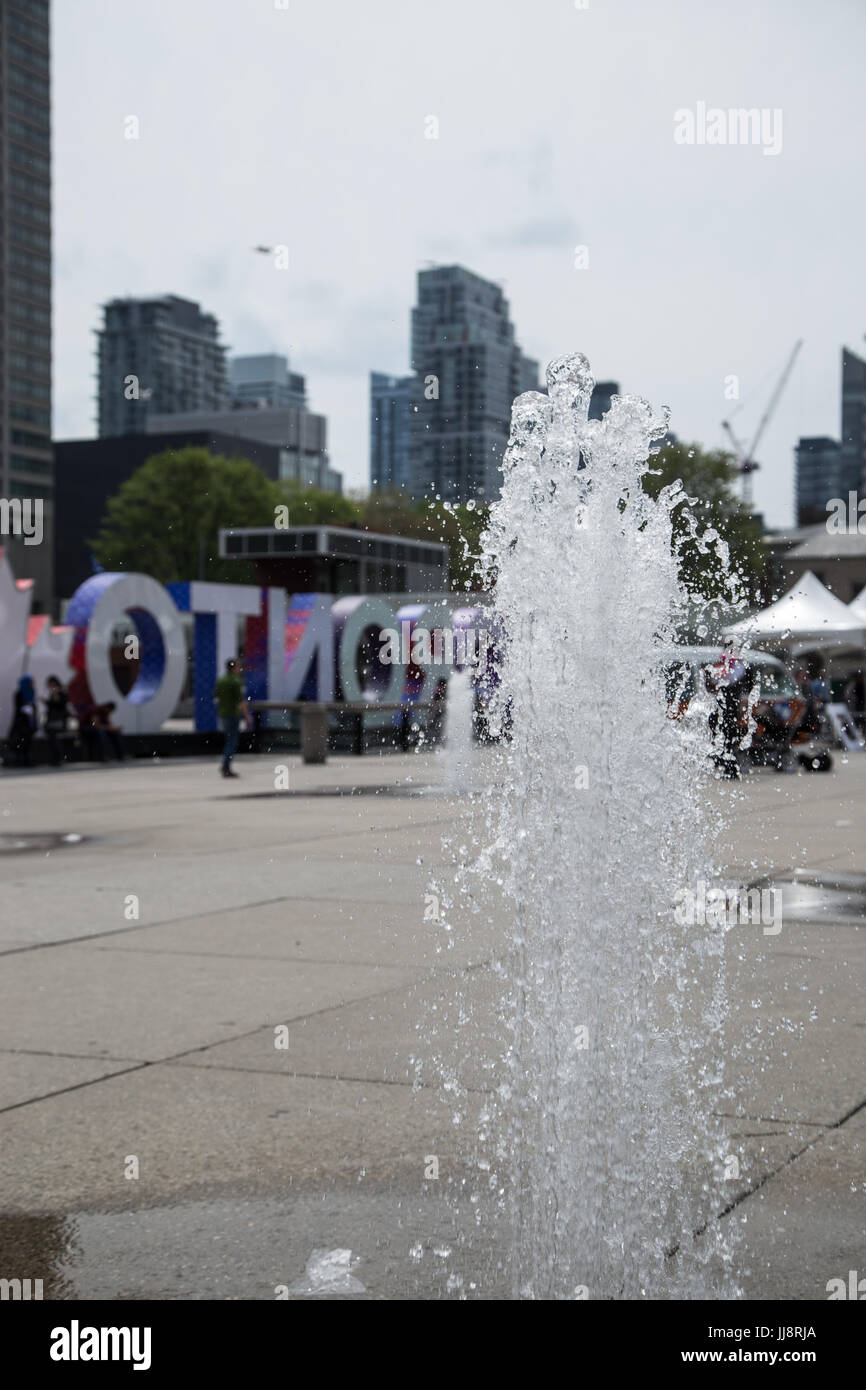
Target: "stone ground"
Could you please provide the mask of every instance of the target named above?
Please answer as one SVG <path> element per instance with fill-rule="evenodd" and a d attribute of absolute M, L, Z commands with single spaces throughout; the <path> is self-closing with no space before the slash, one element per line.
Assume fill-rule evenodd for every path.
<path fill-rule="evenodd" d="M 439 1054 L 446 1056 L 459 1000 L 471 1000 L 481 1043 L 490 1023 L 491 962 L 503 945 L 504 926 L 474 926 L 443 952 L 443 930 L 422 918 L 429 874 L 442 861 L 441 836 L 459 830 L 460 805 L 440 791 L 436 755 L 385 755 L 307 768 L 290 756 L 290 791 L 275 792 L 271 759 L 239 759 L 240 781 L 225 782 L 212 764 L 185 760 L 1 774 L 0 827 L 4 881 L 0 912 L 0 1109 L 4 1109 L 0 1188 L 0 1277 L 44 1278 L 46 1298 L 274 1298 L 278 1286 L 299 1287 L 313 1249 L 351 1248 L 367 1298 L 502 1296 L 493 1232 L 472 1230 L 468 1248 L 443 1192 L 460 1177 L 459 1127 L 428 1090 L 411 1084 L 434 1022 Z M 718 787 L 739 804 L 717 856 L 729 879 L 803 879 L 784 889 L 784 926 L 776 937 L 755 933 L 732 954 L 732 1040 L 747 1073 L 726 1118 L 741 1176 L 731 1180 L 732 1220 L 744 1222 L 740 1283 L 747 1298 L 824 1299 L 827 1279 L 866 1269 L 866 915 L 866 756 L 825 775 L 754 774 L 740 788 Z M 82 836 L 15 847 L 15 835 Z M 469 1110 L 484 1083 L 481 1044 Z M 287 1028 L 287 1048 L 274 1046 L 278 1027 Z M 434 1154 L 441 1178 L 424 1180 Z"/>

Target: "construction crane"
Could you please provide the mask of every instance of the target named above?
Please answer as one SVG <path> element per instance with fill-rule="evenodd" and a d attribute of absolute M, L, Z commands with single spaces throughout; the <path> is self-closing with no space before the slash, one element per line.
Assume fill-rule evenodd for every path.
<path fill-rule="evenodd" d="M 742 478 L 742 502 L 748 506 L 752 506 L 752 475 L 760 466 L 755 460 L 754 456 L 760 441 L 777 407 L 782 394 L 790 376 L 804 340 L 800 339 L 796 343 L 764 411 L 750 444 L 746 446 L 736 435 L 729 421 L 723 421 L 722 426 L 734 446 L 737 468 Z"/>

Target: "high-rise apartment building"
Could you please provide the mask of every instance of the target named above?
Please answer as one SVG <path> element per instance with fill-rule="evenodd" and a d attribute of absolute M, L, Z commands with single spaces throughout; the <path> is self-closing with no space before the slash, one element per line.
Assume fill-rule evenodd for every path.
<path fill-rule="evenodd" d="M 25 544 L 26 534 L 35 539 L 36 529 L 28 524 L 23 535 L 0 534 L 0 545 L 8 548 L 16 577 L 35 580 L 34 608 L 51 609 L 53 597 L 53 456 L 51 442 L 51 228 L 50 23 L 48 0 L 2 0 L 0 7 L 0 495 L 9 505 L 4 508 L 4 526 L 17 500 L 31 520 L 41 514 L 41 541 Z"/>
<path fill-rule="evenodd" d="M 144 433 L 149 415 L 227 409 L 230 404 L 226 367 L 226 348 L 220 343 L 218 320 L 195 303 L 173 295 L 150 299 L 116 299 L 103 306 L 104 322 L 99 334 L 99 372 L 98 429 L 100 437 Z"/>
<path fill-rule="evenodd" d="M 508 303 L 500 287 L 457 265 L 423 270 L 418 273 L 418 302 L 412 313 L 412 365 L 414 373 L 410 387 L 409 440 L 409 490 L 417 497 L 440 496 L 451 501 L 494 500 L 501 486 L 500 468 L 508 437 L 512 401 L 517 394 L 538 387 L 538 364 L 525 356 L 516 343 Z"/>
<path fill-rule="evenodd" d="M 275 354 L 240 356 L 230 359 L 228 366 L 229 387 L 233 406 L 237 408 L 259 407 L 264 408 L 307 407 L 306 380 L 302 375 L 290 371 L 288 358 Z"/>
<path fill-rule="evenodd" d="M 373 371 L 370 375 L 370 486 L 373 491 L 406 490 L 409 486 L 409 425 L 411 376 L 397 377 Z"/>

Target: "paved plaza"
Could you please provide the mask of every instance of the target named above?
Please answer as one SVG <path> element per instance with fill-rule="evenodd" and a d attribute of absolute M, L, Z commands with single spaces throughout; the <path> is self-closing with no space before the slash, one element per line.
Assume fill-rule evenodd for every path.
<path fill-rule="evenodd" d="M 306 767 L 290 756 L 289 791 L 275 791 L 274 759 L 241 757 L 237 782 L 224 782 L 213 762 L 183 760 L 3 775 L 0 790 L 3 877 L 0 991 L 2 1150 L 0 1164 L 2 1274 L 45 1279 L 45 1297 L 274 1299 L 277 1287 L 299 1288 L 313 1250 L 352 1249 L 363 1298 L 503 1296 L 497 1231 L 462 1226 L 446 1196 L 463 1175 L 463 1141 L 487 1083 L 480 1063 L 459 1124 L 422 1080 L 430 1018 L 438 1018 L 438 1048 L 448 1052 L 452 1017 L 470 1005 L 482 1054 L 497 1026 L 492 1005 L 495 962 L 507 948 L 507 916 L 456 923 L 450 950 L 439 925 L 423 919 L 431 873 L 451 860 L 441 836 L 459 844 L 464 805 L 442 792 L 439 756 L 389 754 Z M 853 759 L 829 775 L 754 774 L 742 786 L 718 785 L 712 794 L 733 804 L 716 860 L 730 879 L 786 881 L 781 932 L 730 933 L 730 1049 L 744 1075 L 726 1121 L 739 1168 L 726 1220 L 744 1223 L 738 1279 L 748 1298 L 825 1299 L 827 1280 L 866 1270 L 866 942 L 857 875 L 866 883 L 866 758 Z"/>

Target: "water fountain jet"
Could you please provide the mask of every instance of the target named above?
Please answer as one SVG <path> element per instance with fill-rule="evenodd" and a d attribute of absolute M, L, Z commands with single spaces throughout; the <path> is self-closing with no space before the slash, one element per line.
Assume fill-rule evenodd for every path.
<path fill-rule="evenodd" d="M 639 397 L 615 397 L 602 421 L 587 418 L 594 381 L 586 358 L 576 355 L 556 359 L 547 370 L 548 394 L 528 393 L 515 400 L 501 496 L 492 508 L 481 567 L 503 635 L 498 687 L 488 726 L 506 734 L 493 758 L 476 868 L 501 883 L 513 924 L 502 1006 L 510 1028 L 506 1079 L 482 1122 L 483 1171 L 495 1171 L 488 1188 L 506 1194 L 513 1295 L 528 1298 L 707 1297 L 723 1289 L 728 1255 L 716 1214 L 724 1208 L 724 1140 L 712 1114 L 722 1080 L 717 1047 L 725 1011 L 721 932 L 711 927 L 683 928 L 674 919 L 674 892 L 702 876 L 709 878 L 711 817 L 706 793 L 708 736 L 668 717 L 661 657 L 690 598 L 680 583 L 670 518 L 686 497 L 677 483 L 653 500 L 641 485 L 651 453 L 669 423 Z"/>

